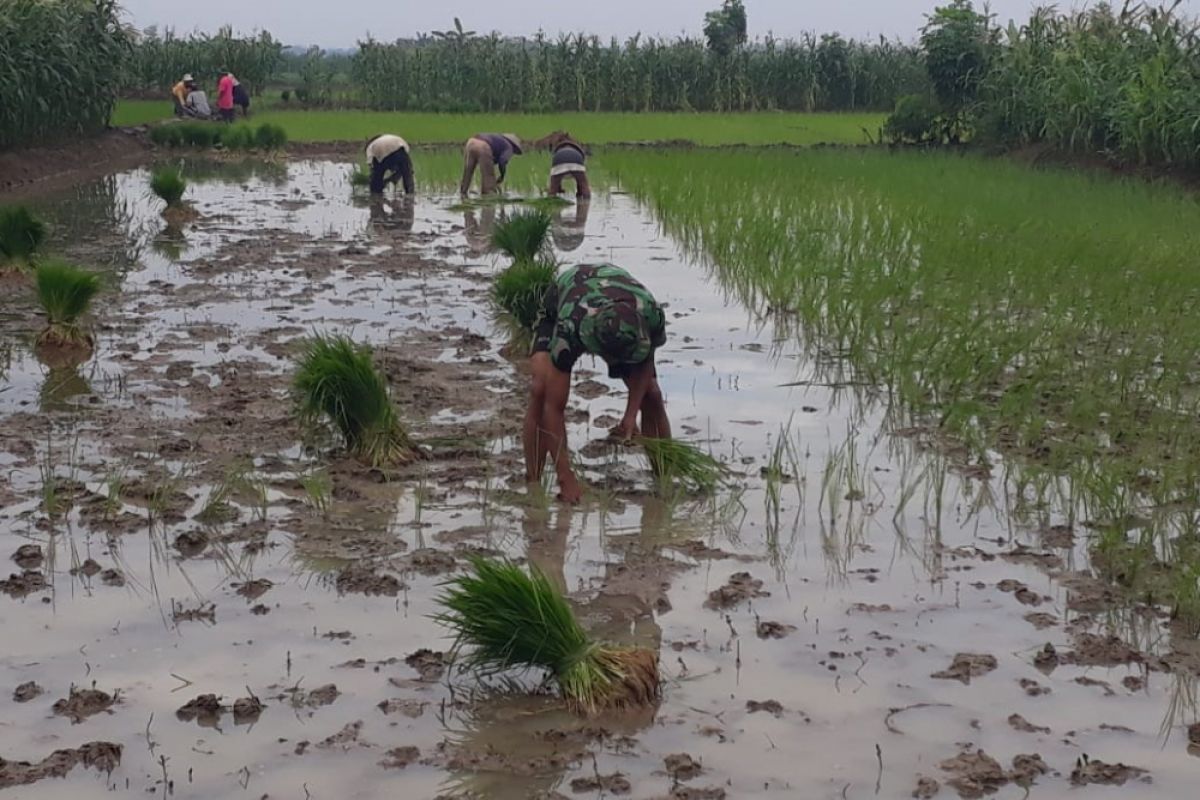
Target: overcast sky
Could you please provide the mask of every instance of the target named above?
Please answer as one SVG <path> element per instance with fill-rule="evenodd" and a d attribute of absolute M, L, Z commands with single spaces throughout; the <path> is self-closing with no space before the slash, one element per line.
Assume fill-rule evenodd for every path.
<path fill-rule="evenodd" d="M 267 29 L 287 44 L 317 44 L 327 47 L 351 47 L 368 32 L 384 41 L 451 26 L 454 15 L 460 16 L 465 26 L 482 32 L 499 31 L 505 34 L 529 34 L 541 28 L 551 34 L 566 30 L 625 37 L 639 31 L 650 34 L 700 33 L 704 12 L 720 5 L 720 0 L 581 0 L 574 2 L 545 2 L 541 0 L 436 0 L 427 3 L 410 0 L 162 0 L 124 0 L 127 16 L 139 27 L 172 25 L 179 33 L 198 29 L 210 31 L 227 22 L 240 31 Z M 772 32 L 780 36 L 795 36 L 806 31 L 827 32 L 836 31 L 857 38 L 882 34 L 911 41 L 931 8 L 942 0 L 745 0 L 752 37 Z M 991 7 L 1003 21 L 1024 17 L 1032 6 L 1046 4 L 1029 0 L 992 0 Z M 1200 0 L 1184 0 L 1183 6 L 1193 14 L 1200 10 Z M 1058 4 L 1063 7 L 1080 5 L 1069 1 Z"/>

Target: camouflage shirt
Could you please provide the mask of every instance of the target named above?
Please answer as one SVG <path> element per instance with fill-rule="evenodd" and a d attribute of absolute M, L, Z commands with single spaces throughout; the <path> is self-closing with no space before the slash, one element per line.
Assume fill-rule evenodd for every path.
<path fill-rule="evenodd" d="M 536 331 L 534 352 L 548 352 L 555 367 L 564 372 L 570 372 L 579 357 L 586 353 L 601 357 L 608 364 L 610 377 L 625 377 L 633 367 L 645 362 L 655 349 L 665 343 L 665 314 L 650 292 L 622 268 L 606 264 L 575 266 L 562 272 L 546 295 L 545 307 Z"/>

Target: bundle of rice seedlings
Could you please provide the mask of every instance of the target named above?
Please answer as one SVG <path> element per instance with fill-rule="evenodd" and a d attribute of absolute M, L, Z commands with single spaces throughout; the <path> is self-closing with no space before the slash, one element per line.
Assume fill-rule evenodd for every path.
<path fill-rule="evenodd" d="M 558 269 L 554 263 L 543 261 L 518 261 L 498 275 L 492 287 L 493 298 L 497 305 L 506 312 L 524 328 L 532 329 L 536 326 L 543 311 L 546 294 L 554 283 Z"/>
<path fill-rule="evenodd" d="M 372 467 L 404 462 L 420 456 L 420 450 L 407 434 L 397 417 L 389 395 L 387 381 L 374 365 L 370 348 L 357 345 L 346 337 L 316 335 L 308 340 L 300 357 L 293 383 L 293 389 L 302 423 L 313 425 L 327 420 L 339 432 L 348 450 Z"/>
<path fill-rule="evenodd" d="M 516 214 L 496 225 L 492 235 L 492 246 L 512 258 L 515 263 L 533 261 L 542 253 L 547 243 L 552 220 L 549 214 L 541 209 Z"/>
<path fill-rule="evenodd" d="M 349 175 L 349 181 L 352 187 L 359 188 L 369 187 L 371 175 L 371 168 L 364 164 L 358 163 L 354 168 Z"/>
<path fill-rule="evenodd" d="M 0 208 L 0 256 L 3 260 L 19 267 L 27 264 L 44 241 L 46 234 L 46 228 L 43 222 L 37 218 L 24 206 Z"/>
<path fill-rule="evenodd" d="M 227 150 L 250 150 L 254 148 L 256 143 L 254 130 L 249 125 L 236 125 L 231 127 L 226 127 L 220 132 L 219 141 L 223 148 Z"/>
<path fill-rule="evenodd" d="M 652 470 L 662 483 L 666 484 L 678 481 L 692 491 L 699 493 L 711 493 L 718 487 L 727 472 L 724 465 L 694 445 L 675 439 L 638 437 L 637 441 L 643 448 Z"/>
<path fill-rule="evenodd" d="M 476 557 L 471 562 L 473 572 L 451 580 L 437 602 L 447 610 L 434 618 L 457 634 L 456 650 L 463 649 L 466 665 L 486 673 L 536 668 L 545 670 L 567 704 L 573 711 L 590 714 L 607 709 L 653 705 L 660 695 L 657 653 L 646 649 L 624 647 L 593 641 L 579 624 L 566 600 L 540 571 L 531 566 L 529 573 L 512 563 Z"/>
<path fill-rule="evenodd" d="M 47 326 L 37 338 L 38 346 L 73 347 L 92 347 L 92 337 L 80 327 L 79 319 L 86 311 L 92 299 L 100 288 L 99 278 L 94 274 L 60 261 L 52 261 L 41 264 L 36 271 L 36 288 L 38 297 L 47 317 Z"/>
<path fill-rule="evenodd" d="M 170 167 L 159 167 L 152 172 L 150 183 L 150 188 L 152 192 L 166 203 L 168 209 L 179 207 L 187 187 L 187 182 L 180 170 Z"/>

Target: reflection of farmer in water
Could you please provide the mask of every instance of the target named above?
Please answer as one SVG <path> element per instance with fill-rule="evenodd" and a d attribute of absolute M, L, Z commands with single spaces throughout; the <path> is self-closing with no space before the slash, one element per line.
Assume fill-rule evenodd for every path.
<path fill-rule="evenodd" d="M 583 490 L 571 466 L 566 433 L 565 412 L 570 392 L 571 371 L 578 358 L 586 353 L 604 359 L 611 377 L 623 379 L 628 389 L 627 408 L 621 421 L 610 433 L 617 439 L 628 440 L 638 433 L 638 416 L 640 412 L 640 434 L 647 437 L 670 438 L 670 425 L 656 375 L 654 352 L 666 342 L 665 314 L 649 291 L 625 271 L 612 265 L 581 265 L 562 272 L 547 294 L 543 316 L 536 329 L 531 359 L 532 386 L 524 427 L 524 447 L 528 482 L 538 483 L 548 457 L 555 465 L 559 486 L 559 499 L 572 504 L 579 501 Z"/>
<path fill-rule="evenodd" d="M 580 248 L 585 238 L 586 228 L 590 206 L 590 201 L 586 199 L 580 199 L 576 205 L 573 217 L 565 220 L 563 212 L 559 212 L 554 219 L 551 230 L 552 239 L 557 249 L 564 252 L 570 252 Z"/>
<path fill-rule="evenodd" d="M 464 210 L 464 234 L 468 249 L 472 255 L 479 256 L 486 254 L 491 251 L 491 238 L 496 222 L 496 205 L 485 205 L 478 209 L 468 208 Z"/>
<path fill-rule="evenodd" d="M 405 233 L 409 233 L 413 230 L 415 221 L 415 203 L 411 197 L 405 196 L 389 200 L 372 195 L 369 205 L 369 214 L 372 227 L 383 230 Z"/>

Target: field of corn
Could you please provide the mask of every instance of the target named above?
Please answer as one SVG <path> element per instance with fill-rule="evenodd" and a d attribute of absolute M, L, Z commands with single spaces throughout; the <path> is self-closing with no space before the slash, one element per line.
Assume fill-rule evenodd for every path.
<path fill-rule="evenodd" d="M 509 41 L 456 27 L 419 42 L 366 43 L 350 65 L 364 110 L 321 111 L 322 54 L 286 55 L 271 36 L 136 36 L 137 88 L 163 87 L 171 71 L 233 68 L 258 87 L 283 68 L 307 81 L 303 109 L 268 108 L 237 124 L 175 123 L 151 128 L 144 164 L 0 200 L 0 559 L 0 689 L 0 795 L 43 800 L 105 793 L 197 797 L 665 798 L 1191 796 L 1200 741 L 1200 276 L 1200 204 L 1184 185 L 993 159 L 974 144 L 1045 146 L 1119 164 L 1182 172 L 1194 165 L 1191 27 L 1174 13 L 1135 7 L 1036 16 L 1009 30 L 959 0 L 936 11 L 916 44 L 692 42 Z M 624 267 L 662 303 L 668 334 L 654 361 L 674 438 L 653 417 L 626 431 L 626 386 L 593 357 L 577 362 L 561 428 L 567 452 L 528 437 L 532 342 L 549 297 L 579 263 Z M 495 197 L 459 194 L 462 140 L 481 129 L 516 130 L 529 142 L 560 128 L 588 141 L 592 197 L 545 198 L 549 154 L 528 144 Z M 393 124 L 414 143 L 416 194 L 370 194 L 359 141 Z M 580 504 L 563 503 L 553 463 L 534 481 L 525 462 L 546 451 L 569 460 L 585 487 Z M 340 156 L 287 154 L 287 141 L 357 141 Z M 895 114 L 782 112 L 778 108 L 870 108 L 902 93 Z M 508 94 L 478 94 L 476 76 L 494 62 Z M 859 142 L 884 136 L 896 148 L 755 147 Z M 835 103 L 821 69 L 854 76 Z M 889 88 L 864 79 L 886 55 Z M 832 68 L 838 46 L 855 69 Z M 101 25 L 113 9 L 87 2 Z"/>

